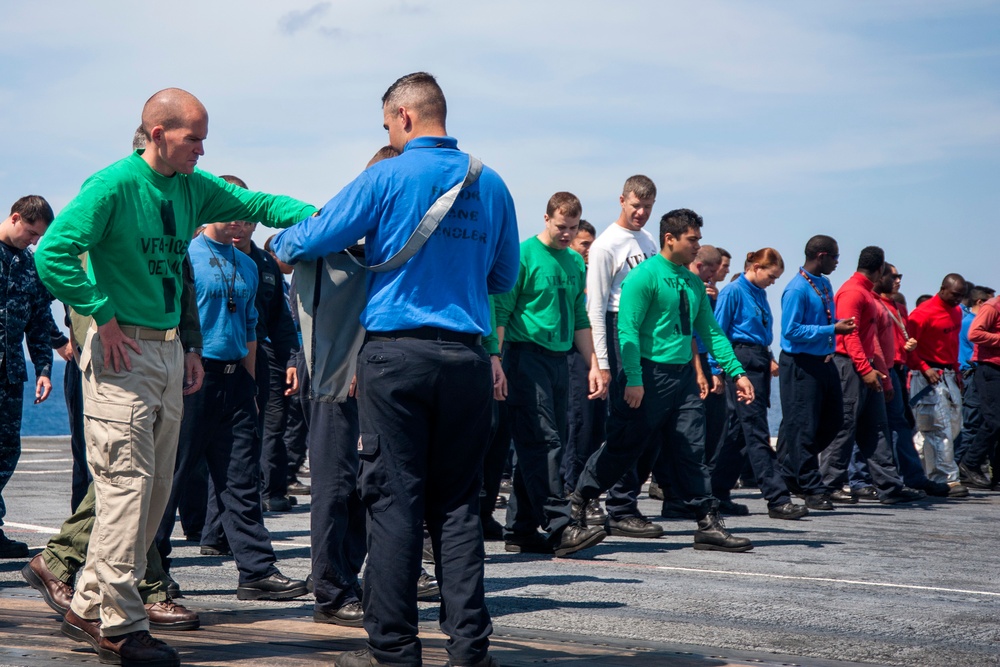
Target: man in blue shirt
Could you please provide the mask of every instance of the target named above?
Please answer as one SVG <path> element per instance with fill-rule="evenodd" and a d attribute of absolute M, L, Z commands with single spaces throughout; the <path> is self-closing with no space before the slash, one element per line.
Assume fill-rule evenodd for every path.
<path fill-rule="evenodd" d="M 827 276 L 836 269 L 839 261 L 839 246 L 832 237 L 817 234 L 808 241 L 805 248 L 805 261 L 783 292 L 779 369 L 779 382 L 782 418 L 777 441 L 777 455 L 782 474 L 789 489 L 794 493 L 804 495 L 807 507 L 816 510 L 833 510 L 833 505 L 823 486 L 818 465 L 818 454 L 827 447 L 840 430 L 843 422 L 842 390 L 837 370 L 832 361 L 835 350 L 835 334 L 848 334 L 857 326 L 853 318 L 838 321 L 835 315 L 834 292 Z"/>
<path fill-rule="evenodd" d="M 254 304 L 259 278 L 255 261 L 234 247 L 232 238 L 244 229 L 241 222 L 209 224 L 190 244 L 188 252 L 194 273 L 197 301 L 203 336 L 202 362 L 206 373 L 201 391 L 184 397 L 184 409 L 172 489 L 156 538 L 165 569 L 169 570 L 170 537 L 174 527 L 178 497 L 186 492 L 186 482 L 204 457 L 209 467 L 210 495 L 219 509 L 223 532 L 239 571 L 238 599 L 281 600 L 296 598 L 307 593 L 305 581 L 288 579 L 278 571 L 270 537 L 264 526 L 259 485 L 260 441 L 257 431 L 257 420 L 255 372 L 257 311 Z"/>
<path fill-rule="evenodd" d="M 368 515 L 369 547 L 363 598 L 368 647 L 335 657 L 337 667 L 422 664 L 415 582 L 419 574 L 424 520 L 431 535 L 442 599 L 441 628 L 448 636 L 447 649 L 452 665 L 488 667 L 497 663 L 487 654 L 492 627 L 482 591 L 484 551 L 478 510 L 482 462 L 489 435 L 493 381 L 489 358 L 480 339 L 491 331 L 488 295 L 512 290 L 519 271 L 518 236 L 513 201 L 502 179 L 486 166 L 477 181 L 461 191 L 453 206 L 424 246 L 400 268 L 367 275 L 367 303 L 360 320 L 369 333 L 358 360 L 360 486 Z M 400 250 L 434 201 L 465 178 L 470 159 L 445 132 L 446 100 L 434 77 L 422 72 L 401 77 L 383 95 L 383 120 L 391 145 L 403 154 L 369 167 L 312 218 L 275 236 L 273 247 L 280 260 L 290 263 L 316 258 L 345 249 L 364 236 L 367 265 L 383 262 Z"/>
<path fill-rule="evenodd" d="M 954 444 L 955 458 L 959 461 L 978 431 L 984 424 L 980 408 L 980 399 L 973 380 L 976 364 L 971 360 L 975 348 L 968 335 L 971 324 L 982 305 L 996 294 L 992 288 L 979 285 L 972 285 L 962 305 L 962 321 L 959 339 L 959 358 L 960 370 L 963 375 L 963 390 L 962 399 L 963 427 Z"/>

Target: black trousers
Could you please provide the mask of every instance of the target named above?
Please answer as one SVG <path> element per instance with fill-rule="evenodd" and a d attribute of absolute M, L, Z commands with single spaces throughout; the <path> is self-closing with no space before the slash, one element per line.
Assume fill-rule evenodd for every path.
<path fill-rule="evenodd" d="M 531 343 L 512 343 L 507 345 L 504 366 L 508 381 L 508 411 L 516 457 L 505 530 L 509 534 L 530 534 L 541 528 L 553 542 L 560 539 L 562 530 L 571 522 L 570 502 L 565 494 L 560 469 L 567 432 L 568 372 L 567 356 L 544 352 Z"/>
<path fill-rule="evenodd" d="M 360 486 L 368 523 L 368 558 L 364 580 L 365 627 L 374 657 L 381 662 L 402 665 L 421 665 L 416 584 L 420 571 L 425 520 L 433 547 L 442 600 L 439 612 L 440 629 L 447 635 L 446 649 L 453 664 L 471 665 L 486 657 L 492 626 L 484 601 L 483 575 L 485 558 L 479 513 L 482 463 L 490 432 L 492 381 L 490 360 L 482 347 L 448 342 L 399 339 L 392 341 L 368 341 L 360 351 L 358 367 L 360 432 Z"/>
<path fill-rule="evenodd" d="M 286 398 L 286 419 L 283 437 L 287 454 L 287 483 L 297 482 L 297 474 L 305 461 L 307 453 L 308 425 L 308 393 L 300 391 Z M 294 360 L 301 387 L 307 380 L 308 371 L 303 352 L 300 350 L 294 353 Z"/>
<path fill-rule="evenodd" d="M 358 577 L 367 551 L 366 542 L 365 514 L 358 488 L 359 455 L 357 447 L 359 432 L 357 400 L 349 398 L 343 403 L 308 401 L 308 445 L 311 464 L 310 531 L 312 570 L 316 601 L 315 610 L 331 613 L 351 602 L 358 601 L 357 589 Z M 299 381 L 304 384 L 308 396 L 308 378 L 302 375 Z"/>
<path fill-rule="evenodd" d="M 629 516 L 639 516 L 638 499 L 643 484 L 648 477 L 659 450 L 654 447 L 648 451 L 644 451 L 632 466 L 623 471 L 621 478 L 608 488 L 605 504 L 609 516 L 616 521 Z M 609 396 L 621 396 L 625 388 L 624 381 L 618 378 L 621 374 L 620 355 L 620 343 L 618 331 L 618 312 L 606 312 L 607 345 L 611 377 Z M 612 407 L 610 398 L 608 402 L 609 418 Z"/>
<path fill-rule="evenodd" d="M 567 356 L 569 383 L 568 406 L 568 423 L 567 438 L 561 466 L 564 490 L 567 495 L 575 489 L 581 469 L 589 457 L 603 443 L 606 424 L 607 404 L 605 399 L 589 400 L 589 376 L 590 360 L 585 358 L 574 347 Z"/>
<path fill-rule="evenodd" d="M 732 347 L 754 388 L 755 400 L 748 405 L 737 400 L 735 381 L 728 377 L 726 381 L 727 404 L 735 417 L 730 419 L 730 428 L 718 454 L 712 474 L 712 494 L 719 499 L 728 499 L 744 467 L 745 461 L 749 461 L 760 489 L 770 508 L 790 502 L 789 491 L 780 473 L 775 454 L 770 445 L 770 433 L 768 419 L 768 409 L 770 405 L 771 367 L 771 353 L 764 345 L 745 345 L 737 343 Z"/>
<path fill-rule="evenodd" d="M 823 357 L 807 354 L 792 354 L 782 351 L 779 358 L 779 381 L 782 418 L 777 441 L 777 453 L 781 472 L 790 491 L 810 495 L 822 494 L 824 489 L 819 469 L 819 453 L 826 449 L 841 430 L 844 418 L 842 390 L 837 369 L 832 360 L 828 361 Z"/>
<path fill-rule="evenodd" d="M 480 495 L 480 514 L 483 520 L 491 519 L 495 508 L 501 482 L 512 447 L 511 434 L 507 405 L 506 401 L 493 401 L 490 443 L 484 458 L 483 469 L 483 485 Z"/>
<path fill-rule="evenodd" d="M 861 454 L 867 461 L 874 484 L 881 494 L 895 494 L 904 487 L 895 464 L 888 425 L 884 394 L 870 389 L 863 383 L 850 358 L 837 353 L 833 362 L 837 369 L 842 390 L 844 415 L 842 428 L 832 442 L 820 455 L 820 471 L 825 491 L 830 492 L 840 489 L 848 482 L 848 467 L 855 441 Z"/>
<path fill-rule="evenodd" d="M 962 464 L 977 471 L 981 465 L 989 459 L 994 465 L 994 480 L 1000 473 L 997 469 L 997 446 L 1000 439 L 1000 367 L 985 363 L 981 363 L 977 366 L 973 379 L 980 404 L 979 409 L 983 424 L 976 432 L 961 460 Z"/>
<path fill-rule="evenodd" d="M 288 457 L 284 437 L 286 421 L 287 398 L 284 394 L 285 386 L 286 366 L 278 363 L 271 343 L 263 342 L 258 343 L 257 354 L 259 360 L 263 355 L 265 364 L 257 363 L 257 374 L 263 373 L 263 377 L 258 378 L 260 387 L 261 379 L 266 385 L 266 393 L 259 394 L 261 445 L 261 470 L 263 482 L 262 498 L 279 498 L 287 495 L 288 472 Z"/>
<path fill-rule="evenodd" d="M 269 534 L 264 526 L 259 487 L 259 470 L 260 448 L 256 431 L 257 417 L 255 403 L 256 385 L 248 372 L 238 363 L 235 373 L 227 374 L 207 369 L 201 391 L 184 397 L 184 410 L 171 495 L 156 536 L 156 543 L 164 562 L 164 568 L 169 569 L 170 538 L 174 527 L 178 497 L 186 493 L 186 480 L 201 458 L 205 458 L 213 485 L 213 497 L 221 509 L 220 520 L 239 572 L 239 583 L 246 583 L 270 576 L 278 571 Z"/>
<path fill-rule="evenodd" d="M 665 463 L 664 469 L 668 482 L 678 497 L 693 509 L 697 518 L 704 517 L 716 503 L 711 494 L 709 475 L 704 458 L 705 420 L 703 403 L 699 396 L 694 370 L 690 364 L 668 365 L 642 359 L 644 398 L 638 409 L 630 408 L 624 400 L 625 374 L 620 374 L 618 386 L 623 390 L 610 398 L 611 404 L 606 443 L 587 460 L 576 490 L 586 501 L 595 498 L 622 477 L 623 472 L 635 466 L 637 460 L 650 449 L 658 450 Z"/>

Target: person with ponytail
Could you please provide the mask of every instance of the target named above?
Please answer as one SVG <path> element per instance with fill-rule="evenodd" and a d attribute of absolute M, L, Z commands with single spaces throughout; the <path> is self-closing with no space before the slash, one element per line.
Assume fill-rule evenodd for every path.
<path fill-rule="evenodd" d="M 756 401 L 748 404 L 737 401 L 735 384 L 730 380 L 726 381 L 730 406 L 730 416 L 727 433 L 712 474 L 712 494 L 719 499 L 721 511 L 733 514 L 749 514 L 747 506 L 732 502 L 730 494 L 748 457 L 768 506 L 768 515 L 774 519 L 795 520 L 807 515 L 808 508 L 793 503 L 771 447 L 768 419 L 771 378 L 777 375 L 778 368 L 770 349 L 773 338 L 773 317 L 765 292 L 783 273 L 784 263 L 779 252 L 772 248 L 763 248 L 747 254 L 744 273 L 720 291 L 715 316 L 722 330 L 731 342 L 737 357 L 754 387 Z"/>

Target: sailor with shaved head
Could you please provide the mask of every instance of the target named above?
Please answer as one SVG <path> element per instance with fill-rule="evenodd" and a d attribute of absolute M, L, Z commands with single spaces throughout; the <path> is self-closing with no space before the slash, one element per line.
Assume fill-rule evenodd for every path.
<path fill-rule="evenodd" d="M 96 520 L 86 562 L 62 630 L 75 640 L 91 644 L 102 661 L 133 665 L 177 665 L 180 661 L 174 648 L 150 636 L 146 611 L 136 587 L 136 571 L 145 571 L 145 557 L 169 496 L 183 403 L 181 394 L 196 391 L 201 349 L 184 349 L 177 333 L 180 315 L 181 265 L 197 225 L 222 220 L 257 220 L 273 226 L 288 226 L 315 213 L 314 207 L 292 198 L 245 191 L 196 168 L 208 133 L 208 113 L 200 101 L 186 91 L 170 87 L 155 94 L 144 105 L 141 123 L 148 145 L 88 178 L 75 198 L 56 217 L 36 254 L 39 276 L 54 296 L 95 321 L 84 342 L 80 363 L 84 376 L 84 404 L 87 456 L 96 491 Z M 77 257 L 86 251 L 89 258 L 85 270 Z"/>

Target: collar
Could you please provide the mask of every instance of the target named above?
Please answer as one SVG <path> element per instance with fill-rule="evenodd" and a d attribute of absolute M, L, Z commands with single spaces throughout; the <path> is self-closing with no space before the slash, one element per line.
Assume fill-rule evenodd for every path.
<path fill-rule="evenodd" d="M 874 283 L 863 274 L 860 272 L 856 272 L 852 275 L 851 280 L 858 283 L 862 286 L 868 291 L 872 291 L 873 289 Z"/>
<path fill-rule="evenodd" d="M 410 140 L 404 147 L 404 152 L 414 149 L 423 148 L 441 148 L 457 150 L 457 139 L 447 136 L 440 137 L 428 136 L 421 136 Z"/>

